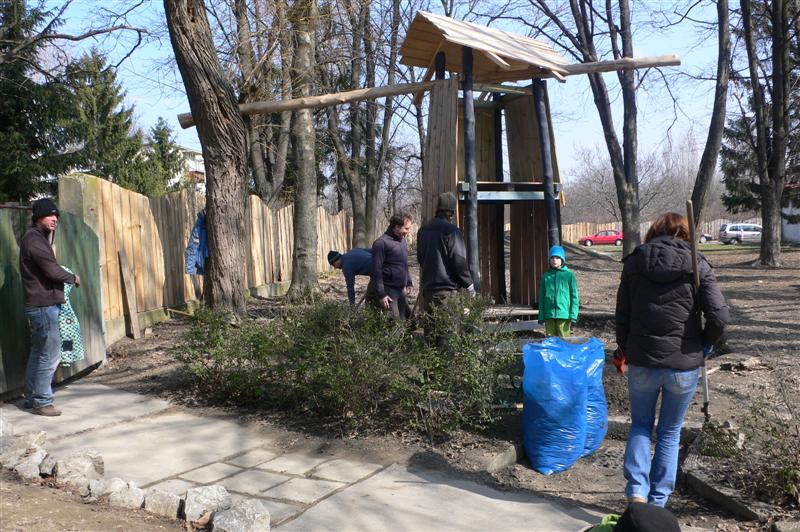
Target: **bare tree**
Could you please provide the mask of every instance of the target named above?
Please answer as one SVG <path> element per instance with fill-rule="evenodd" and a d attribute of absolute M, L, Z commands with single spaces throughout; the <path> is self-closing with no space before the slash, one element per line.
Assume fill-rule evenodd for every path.
<path fill-rule="evenodd" d="M 239 316 L 246 312 L 243 263 L 245 234 L 244 223 L 246 184 L 245 180 L 246 160 L 246 130 L 231 83 L 225 77 L 216 52 L 203 0 L 163 0 L 172 45 L 201 143 L 206 169 L 206 207 L 210 260 L 205 279 L 205 301 L 213 307 L 228 309 Z"/>
<path fill-rule="evenodd" d="M 294 214 L 294 243 L 292 281 L 287 298 L 294 300 L 303 299 L 318 290 L 316 265 L 317 255 L 317 191 L 315 153 L 315 128 L 311 109 L 302 109 L 295 112 L 292 130 L 292 142 L 294 149 L 296 171 Z M 292 75 L 294 81 L 294 98 L 310 97 L 313 82 L 314 66 L 315 29 L 317 21 L 316 0 L 295 0 L 289 13 L 294 43 L 294 57 Z"/>
<path fill-rule="evenodd" d="M 707 200 L 708 194 L 716 168 L 721 145 L 725 122 L 725 116 L 730 69 L 731 51 L 728 0 L 717 0 L 717 30 L 718 52 L 714 102 L 708 134 L 691 198 L 693 203 L 695 224 L 700 223 Z"/>
<path fill-rule="evenodd" d="M 620 144 L 615 128 L 609 92 L 601 73 L 589 73 L 588 77 L 601 123 L 612 169 L 625 237 L 623 244 L 623 255 L 629 254 L 641 241 L 640 228 L 639 181 L 637 171 L 637 125 L 636 82 L 633 70 L 619 70 L 617 74 L 621 89 L 623 105 L 623 140 Z M 591 0 L 570 0 L 563 10 L 553 9 L 547 0 L 529 0 L 532 6 L 546 16 L 564 38 L 549 33 L 550 28 L 538 27 L 536 29 L 577 60 L 583 62 L 595 62 L 599 60 L 597 36 L 608 35 L 608 46 L 614 59 L 633 56 L 633 47 L 630 4 L 627 0 L 619 0 L 618 9 L 614 9 L 610 0 L 606 2 L 604 11 L 599 11 Z"/>
<path fill-rule="evenodd" d="M 751 91 L 751 105 L 755 118 L 755 141 L 754 145 L 757 162 L 757 173 L 760 178 L 760 193 L 763 228 L 759 260 L 765 266 L 780 266 L 781 203 L 786 175 L 786 152 L 789 129 L 789 107 L 788 103 L 790 74 L 789 47 L 791 21 L 789 15 L 789 0 L 773 0 L 770 4 L 763 2 L 765 26 L 770 28 L 771 62 L 759 57 L 756 40 L 756 30 L 753 13 L 754 2 L 750 0 L 740 0 L 741 14 Z M 768 64 L 771 71 L 768 76 L 764 72 L 764 63 Z M 764 93 L 765 87 L 769 92 L 770 100 Z"/>

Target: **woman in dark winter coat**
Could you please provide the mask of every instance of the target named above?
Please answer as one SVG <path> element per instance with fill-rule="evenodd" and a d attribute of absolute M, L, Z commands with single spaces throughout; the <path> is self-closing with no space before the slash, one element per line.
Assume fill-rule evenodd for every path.
<path fill-rule="evenodd" d="M 616 330 L 618 357 L 626 359 L 632 422 L 624 458 L 624 473 L 627 480 L 625 495 L 630 502 L 645 502 L 664 507 L 675 485 L 681 425 L 695 392 L 701 366 L 714 343 L 720 338 L 729 318 L 728 307 L 709 264 L 703 256 L 698 256 L 700 283 L 699 291 L 695 294 L 689 232 L 686 218 L 673 212 L 662 215 L 655 221 L 646 235 L 645 242 L 626 258 L 617 295 Z M 651 440 L 659 395 L 661 399 L 655 452 L 651 461 Z M 703 328 L 700 315 L 701 310 L 706 322 Z"/>

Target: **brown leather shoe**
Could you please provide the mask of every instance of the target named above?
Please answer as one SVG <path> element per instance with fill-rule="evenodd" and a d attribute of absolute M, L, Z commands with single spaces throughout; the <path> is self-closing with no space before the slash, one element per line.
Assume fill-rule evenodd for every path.
<path fill-rule="evenodd" d="M 33 414 L 51 417 L 61 416 L 61 411 L 57 409 L 51 404 L 45 406 L 31 409 Z"/>

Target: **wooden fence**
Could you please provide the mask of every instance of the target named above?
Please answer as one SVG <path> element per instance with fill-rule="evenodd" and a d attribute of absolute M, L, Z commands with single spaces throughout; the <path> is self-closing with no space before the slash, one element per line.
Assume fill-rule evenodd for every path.
<path fill-rule="evenodd" d="M 612 229 L 621 230 L 622 226 L 621 222 L 602 223 L 582 222 L 562 226 L 562 241 L 573 243 L 578 243 L 582 236 L 592 235 L 599 231 Z M 714 239 L 718 238 L 720 226 L 724 223 L 728 223 L 739 222 L 761 224 L 761 218 L 750 218 L 745 220 L 739 219 L 718 219 L 701 223 L 697 229 L 698 233 L 702 232 L 711 235 Z M 652 222 L 647 221 L 640 224 L 640 232 L 643 239 Z"/>
<path fill-rule="evenodd" d="M 59 207 L 82 218 L 99 236 L 101 277 L 103 300 L 103 317 L 107 327 L 106 342 L 110 343 L 124 334 L 124 325 L 123 284 L 120 261 L 120 250 L 126 255 L 139 315 L 169 307 L 177 307 L 201 298 L 202 282 L 200 277 L 186 274 L 184 252 L 198 212 L 205 206 L 204 196 L 186 189 L 156 198 L 148 198 L 102 179 L 82 174 L 62 178 L 59 183 Z M 245 264 L 246 286 L 251 289 L 291 280 L 293 239 L 293 206 L 272 210 L 256 196 L 249 196 L 245 216 L 246 250 Z M 346 250 L 350 248 L 350 219 L 344 211 L 332 216 L 320 207 L 317 213 L 318 245 L 317 271 L 330 271 L 326 256 L 330 249 Z"/>

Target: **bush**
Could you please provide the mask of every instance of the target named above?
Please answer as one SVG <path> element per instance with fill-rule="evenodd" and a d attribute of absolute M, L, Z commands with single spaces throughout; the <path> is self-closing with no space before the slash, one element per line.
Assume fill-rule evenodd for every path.
<path fill-rule="evenodd" d="M 800 420 L 793 408 L 798 398 L 790 399 L 785 389 L 779 381 L 778 392 L 768 401 L 760 401 L 750 408 L 750 415 L 746 417 L 743 423 L 746 439 L 744 451 L 739 453 L 738 457 L 744 465 L 740 481 L 746 489 L 760 499 L 773 504 L 797 509 L 800 505 Z"/>
<path fill-rule="evenodd" d="M 500 339 L 485 332 L 480 323 L 488 300 L 457 296 L 451 298 L 426 321 L 427 335 L 412 330 L 408 322 L 400 322 L 381 312 L 328 301 L 288 308 L 282 317 L 264 324 L 246 320 L 232 326 L 222 314 L 201 308 L 193 318 L 192 326 L 176 349 L 177 357 L 189 365 L 198 390 L 214 399 L 238 403 L 256 403 L 274 408 L 293 409 L 325 419 L 337 421 L 350 430 L 369 427 L 414 428 L 434 438 L 466 426 L 482 426 L 493 419 L 493 401 L 498 372 L 513 360 L 513 352 L 499 348 Z M 439 344 L 431 338 L 445 338 Z"/>

